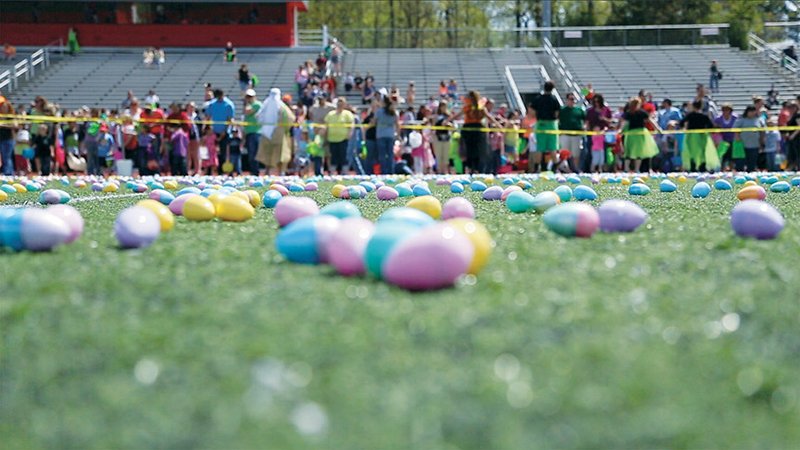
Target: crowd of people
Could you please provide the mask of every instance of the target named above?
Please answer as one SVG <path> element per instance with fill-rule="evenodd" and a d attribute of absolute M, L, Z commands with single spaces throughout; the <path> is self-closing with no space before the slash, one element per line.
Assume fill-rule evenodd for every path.
<path fill-rule="evenodd" d="M 233 100 L 207 83 L 203 103 L 162 103 L 153 89 L 141 101 L 130 91 L 117 109 L 82 108 L 69 112 L 39 96 L 29 105 L 14 106 L 2 96 L 0 114 L 18 114 L 17 120 L 0 120 L 0 144 L 3 175 L 38 173 L 43 175 L 76 172 L 105 175 L 116 171 L 115 160 L 131 160 L 136 174 L 296 174 L 485 173 L 555 170 L 565 172 L 716 170 L 799 170 L 800 132 L 767 130 L 767 126 L 798 126 L 800 97 L 776 105 L 778 93 L 773 91 L 767 99 L 755 96 L 752 104 L 737 114 L 729 104 L 718 105 L 704 86 L 698 84 L 696 98 L 678 105 L 666 98 L 657 105 L 646 90 L 615 109 L 588 85 L 581 94 L 567 93 L 563 106 L 553 93 L 554 84 L 549 81 L 523 112 L 480 95 L 474 90 L 461 97 L 456 80 L 441 81 L 439 91 L 418 102 L 414 82 L 410 82 L 403 97 L 396 86 L 376 89 L 374 76 L 334 76 L 337 69 L 322 52 L 320 60 L 302 65 L 295 75 L 298 97 L 273 89 L 260 101 L 246 64 L 239 67 L 241 97 Z M 361 91 L 362 105 L 351 105 L 328 80 L 344 79 L 345 92 Z M 702 132 L 709 129 L 752 128 L 756 131 Z M 336 54 L 335 41 L 329 50 Z"/>

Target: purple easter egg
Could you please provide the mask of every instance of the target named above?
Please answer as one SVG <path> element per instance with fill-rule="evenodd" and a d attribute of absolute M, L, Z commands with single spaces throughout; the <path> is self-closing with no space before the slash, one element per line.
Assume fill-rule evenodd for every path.
<path fill-rule="evenodd" d="M 316 182 L 309 182 L 311 183 L 307 183 L 304 188 L 305 191 L 316 191 L 318 190 L 318 186 Z"/>
<path fill-rule="evenodd" d="M 115 222 L 114 227 L 115 235 L 119 243 L 122 248 L 137 248 L 146 247 L 150 245 L 159 237 L 161 226 L 158 216 L 149 209 L 139 206 L 135 206 L 123 210 L 118 216 Z"/>
<path fill-rule="evenodd" d="M 775 239 L 784 227 L 785 223 L 784 219 L 780 212 L 771 205 L 763 201 L 749 199 L 737 204 L 732 211 L 730 219 L 732 228 L 735 233 L 742 237 L 750 237 L 762 240 Z"/>
<path fill-rule="evenodd" d="M 646 212 L 635 203 L 625 200 L 609 200 L 602 203 L 598 209 L 600 220 L 600 229 L 605 232 L 632 232 L 646 221 L 648 216 Z"/>
<path fill-rule="evenodd" d="M 24 211 L 22 215 L 22 220 L 21 235 L 23 248 L 32 251 L 47 251 L 51 250 L 57 246 L 67 242 L 70 236 L 70 229 L 66 222 L 57 216 L 49 213 L 45 210 L 32 208 Z"/>
<path fill-rule="evenodd" d="M 446 220 L 459 217 L 462 218 L 475 219 L 475 214 L 474 207 L 470 201 L 462 197 L 454 197 L 446 201 L 443 206 L 441 216 L 442 220 Z"/>
<path fill-rule="evenodd" d="M 84 221 L 81 215 L 74 207 L 67 205 L 60 204 L 49 207 L 45 211 L 58 217 L 64 221 L 70 229 L 70 233 L 65 243 L 71 243 L 78 239 L 82 235 L 84 228 Z"/>
<path fill-rule="evenodd" d="M 39 203 L 44 204 L 58 204 L 62 203 L 62 193 L 63 191 L 55 189 L 48 189 L 43 191 L 39 195 Z"/>
<path fill-rule="evenodd" d="M 102 183 L 96 182 L 91 185 L 91 190 L 97 192 L 98 192 L 102 191 L 104 186 Z"/>
<path fill-rule="evenodd" d="M 339 228 L 326 242 L 326 252 L 330 263 L 340 275 L 347 276 L 363 275 L 365 271 L 364 256 L 367 245 L 374 232 L 375 225 L 368 220 L 360 217 L 353 217 L 342 220 Z"/>
<path fill-rule="evenodd" d="M 449 224 L 441 223 L 425 228 L 416 235 L 399 243 L 390 253 L 383 266 L 383 276 L 386 281 L 405 289 L 417 291 L 445 288 L 453 285 L 458 277 L 466 273 L 474 254 L 474 246 L 468 237 Z"/>
<path fill-rule="evenodd" d="M 186 201 L 194 196 L 198 195 L 200 194 L 196 194 L 189 193 L 180 195 L 170 202 L 168 206 L 172 213 L 178 216 L 182 215 L 183 206 Z"/>
<path fill-rule="evenodd" d="M 302 217 L 319 214 L 319 207 L 313 199 L 306 197 L 286 197 L 277 203 L 274 209 L 274 215 L 280 226 L 283 227 L 295 220 Z"/>
<path fill-rule="evenodd" d="M 502 187 L 498 186 L 491 186 L 484 190 L 482 194 L 483 200 L 493 201 L 500 200 L 502 196 L 503 192 Z"/>
<path fill-rule="evenodd" d="M 377 189 L 376 193 L 376 197 L 380 200 L 384 201 L 393 200 L 397 199 L 399 195 L 397 191 L 393 188 L 388 186 L 382 186 Z"/>

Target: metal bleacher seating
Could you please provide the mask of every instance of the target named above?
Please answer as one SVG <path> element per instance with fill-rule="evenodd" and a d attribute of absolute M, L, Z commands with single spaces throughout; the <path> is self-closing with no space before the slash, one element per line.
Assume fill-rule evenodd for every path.
<path fill-rule="evenodd" d="M 723 76 L 720 85 L 720 92 L 712 96 L 717 103 L 729 102 L 734 105 L 735 112 L 740 113 L 751 100 L 752 95 L 765 96 L 772 86 L 785 96 L 800 93 L 800 83 L 764 62 L 755 55 L 728 46 L 714 45 L 710 46 L 681 46 L 562 48 L 558 49 L 569 70 L 581 85 L 592 84 L 595 91 L 604 95 L 608 103 L 615 107 L 621 105 L 641 89 L 650 91 L 656 101 L 669 97 L 676 106 L 695 97 L 696 84 L 708 85 L 710 61 L 716 59 Z"/>

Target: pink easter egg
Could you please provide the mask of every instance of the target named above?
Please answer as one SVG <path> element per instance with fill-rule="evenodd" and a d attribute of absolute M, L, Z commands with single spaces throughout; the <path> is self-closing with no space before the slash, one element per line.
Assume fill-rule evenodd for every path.
<path fill-rule="evenodd" d="M 64 221 L 70 229 L 70 233 L 65 243 L 71 243 L 78 239 L 82 235 L 84 228 L 84 221 L 81 215 L 74 207 L 67 205 L 60 204 L 49 207 L 45 211 L 58 217 Z"/>
<path fill-rule="evenodd" d="M 273 184 L 270 188 L 271 190 L 275 190 L 279 192 L 284 196 L 285 196 L 289 195 L 289 191 L 284 185 L 280 184 Z"/>
<path fill-rule="evenodd" d="M 319 262 L 326 264 L 330 262 L 330 254 L 327 244 L 331 239 L 333 235 L 337 233 L 341 227 L 343 221 L 337 217 L 326 214 L 316 218 L 314 225 L 317 251 L 319 258 Z M 333 252 L 337 251 L 334 248 Z"/>
<path fill-rule="evenodd" d="M 522 191 L 522 188 L 519 186 L 513 185 L 504 189 L 504 190 L 501 196 L 501 201 L 505 202 L 506 199 L 510 193 L 517 191 Z"/>
<path fill-rule="evenodd" d="M 397 199 L 399 194 L 394 188 L 387 186 L 382 186 L 377 189 L 376 193 L 376 197 L 380 200 L 384 201 L 393 200 Z"/>
<path fill-rule="evenodd" d="M 347 276 L 363 275 L 365 273 L 364 256 L 367 245 L 374 232 L 374 224 L 368 220 L 360 217 L 352 217 L 341 221 L 339 229 L 326 242 L 326 253 L 330 263 L 340 275 Z"/>
<path fill-rule="evenodd" d="M 387 282 L 409 290 L 424 290 L 439 289 L 452 286 L 458 278 L 466 272 L 472 260 L 474 252 L 474 246 L 468 237 L 449 224 L 445 223 L 440 223 L 426 228 L 413 237 L 400 242 L 391 252 L 383 265 L 383 277 Z"/>
<path fill-rule="evenodd" d="M 188 194 L 183 194 L 179 196 L 172 200 L 168 206 L 172 213 L 179 216 L 182 215 L 183 206 L 186 201 L 194 196 L 199 195 L 197 194 L 186 193 Z"/>
<path fill-rule="evenodd" d="M 474 207 L 470 201 L 462 197 L 453 197 L 446 202 L 443 206 L 441 216 L 442 220 L 446 220 L 454 218 L 462 218 L 475 219 L 475 214 Z"/>
<path fill-rule="evenodd" d="M 314 215 L 319 213 L 319 207 L 313 199 L 306 197 L 286 197 L 277 203 L 274 209 L 274 215 L 280 226 L 283 227 L 295 220 L 305 216 Z"/>

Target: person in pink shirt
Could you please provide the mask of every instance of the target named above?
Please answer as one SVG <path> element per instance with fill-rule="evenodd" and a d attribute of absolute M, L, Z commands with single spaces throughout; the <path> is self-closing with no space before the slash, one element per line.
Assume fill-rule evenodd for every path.
<path fill-rule="evenodd" d="M 218 138 L 209 125 L 204 128 L 203 143 L 207 149 L 207 158 L 202 160 L 202 167 L 204 171 L 210 169 L 211 175 L 217 175 L 218 157 Z"/>

